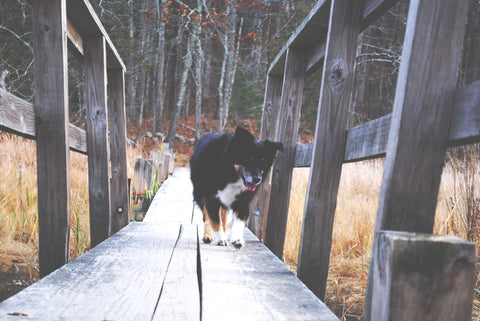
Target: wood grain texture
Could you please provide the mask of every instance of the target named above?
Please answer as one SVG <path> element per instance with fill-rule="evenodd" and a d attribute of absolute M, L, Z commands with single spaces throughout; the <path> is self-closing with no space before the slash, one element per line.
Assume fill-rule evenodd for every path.
<path fill-rule="evenodd" d="M 476 142 L 480 141 L 480 82 L 475 82 L 465 87 L 456 89 L 455 94 L 455 100 L 453 106 L 453 113 L 448 134 L 448 146 L 457 146 Z M 350 129 L 347 135 L 347 140 L 345 151 L 344 162 L 354 162 L 369 159 L 383 157 L 386 155 L 387 146 L 392 114 L 388 114 L 375 120 L 371 121 Z M 311 162 L 313 149 L 313 143 L 296 146 L 295 167 L 307 167 L 311 166 Z"/>
<path fill-rule="evenodd" d="M 307 53 L 307 75 L 311 75 L 321 67 L 325 52 L 325 44 L 327 36 L 327 27 L 329 19 L 330 5 L 331 1 L 318 1 L 304 20 L 285 44 L 271 64 L 267 74 L 281 76 L 283 72 L 288 48 L 304 49 Z M 371 23 L 382 15 L 398 1 L 396 0 L 365 0 L 365 5 L 363 11 L 363 17 L 361 25 L 361 30 L 363 30 L 371 24 Z"/>
<path fill-rule="evenodd" d="M 25 315 L 21 320 L 151 320 L 173 250 L 179 234 L 179 225 L 132 223 L 87 253 L 59 269 L 18 294 L 0 303 L 0 320 L 19 320 L 11 313 L 21 313 Z"/>
<path fill-rule="evenodd" d="M 441 1 L 416 0 L 410 3 L 407 25 L 397 85 L 388 143 L 385 167 L 378 208 L 375 230 L 398 230 L 425 233 L 432 233 L 439 187 L 448 138 L 448 130 L 453 109 L 455 91 L 465 29 L 465 19 L 469 3 L 467 0 L 453 2 L 445 0 Z M 369 320 L 373 317 L 370 310 L 372 285 L 373 281 L 371 276 L 368 282 L 365 305 L 365 319 Z M 374 245 L 372 257 L 376 257 Z"/>
<path fill-rule="evenodd" d="M 475 244 L 452 236 L 443 236 L 402 232 L 380 231 L 377 238 L 377 250 L 373 269 L 375 283 L 373 288 L 372 311 L 375 320 L 410 321 L 445 321 L 449 320 L 466 321 L 471 320 L 473 294 L 475 255 Z"/>
<path fill-rule="evenodd" d="M 194 208 L 193 195 L 193 186 L 190 180 L 190 172 L 189 168 L 184 168 L 176 167 L 173 173 L 161 186 L 150 206 L 144 218 L 144 222 L 156 221 L 157 222 L 175 222 L 184 224 L 188 224 L 192 223 L 192 216 L 200 217 L 199 223 L 203 222 L 201 218 L 202 216 L 201 211 L 196 205 Z"/>
<path fill-rule="evenodd" d="M 260 140 L 268 139 L 272 141 L 276 141 L 277 133 L 278 117 L 279 113 L 283 79 L 282 77 L 274 76 L 267 76 L 267 81 L 265 93 L 261 127 L 260 134 Z M 271 171 L 266 179 L 258 188 L 250 205 L 250 215 L 248 225 L 250 229 L 259 239 L 263 240 L 264 228 L 264 224 L 268 207 L 268 200 L 271 176 Z"/>
<path fill-rule="evenodd" d="M 30 139 L 36 139 L 35 118 L 35 110 L 32 104 L 0 88 L 0 130 L 8 132 Z M 70 149 L 74 151 L 86 154 L 87 152 L 85 131 L 77 127 L 72 124 L 68 124 L 69 141 Z"/>
<path fill-rule="evenodd" d="M 105 39 L 101 36 L 96 36 L 85 39 L 85 74 L 86 128 L 87 144 L 89 153 L 88 158 L 90 218 L 90 232 L 91 246 L 94 247 L 109 236 L 110 202 L 109 148 L 107 135 L 108 131 L 107 100 L 107 76 Z"/>
<path fill-rule="evenodd" d="M 38 187 L 39 231 L 39 251 L 40 277 L 44 276 L 66 263 L 68 259 L 69 247 L 70 187 L 68 137 L 67 41 L 66 36 L 66 9 L 64 0 L 49 0 L 45 1 L 35 1 L 32 5 L 33 13 L 32 17 L 34 46 L 35 50 L 34 60 L 35 92 L 35 115 L 37 146 L 37 177 Z"/>
<path fill-rule="evenodd" d="M 306 198 L 298 260 L 298 276 L 322 301 L 325 295 L 329 264 L 334 218 L 336 207 L 337 196 L 344 156 L 351 95 L 353 84 L 356 50 L 363 9 L 363 1 L 353 0 L 333 0 L 331 6 L 330 21 L 320 94 L 312 163 Z"/>
<path fill-rule="evenodd" d="M 106 48 L 108 68 L 126 70 L 125 65 L 102 24 L 99 18 L 96 14 L 92 6 L 88 0 L 66 0 L 67 6 L 67 12 L 68 18 L 71 24 L 76 27 L 77 32 L 84 37 L 98 36 L 103 35 L 106 42 Z"/>
<path fill-rule="evenodd" d="M 272 178 L 268 210 L 265 229 L 265 244 L 280 258 L 282 258 L 287 220 L 293 166 L 295 155 L 295 147 L 297 142 L 300 112 L 302 103 L 306 63 L 304 53 L 293 49 L 289 49 L 287 54 L 278 122 L 278 127 L 276 140 L 283 143 L 284 147 L 284 151 L 278 154 L 276 159 L 272 168 Z"/>
<path fill-rule="evenodd" d="M 127 170 L 126 124 L 125 103 L 125 91 L 124 70 L 120 69 L 109 69 L 107 73 L 108 81 L 108 112 L 110 127 L 109 140 L 111 167 L 111 178 L 110 191 L 111 205 L 110 203 L 109 235 L 113 234 L 129 223 L 129 196 Z"/>
<path fill-rule="evenodd" d="M 245 229 L 245 238 L 246 244 L 242 250 L 238 250 L 232 247 L 224 247 L 200 243 L 200 259 L 202 275 L 202 319 L 211 321 L 222 320 L 338 320 L 334 314 L 303 284 L 292 274 L 290 270 L 263 245 L 249 230 Z"/>
<path fill-rule="evenodd" d="M 480 80 L 463 88 L 459 88 L 456 90 L 455 97 L 454 111 L 452 121 L 450 127 L 448 141 L 449 146 L 453 146 L 467 144 L 480 141 Z"/>
<path fill-rule="evenodd" d="M 186 224 L 181 226 L 180 235 L 168 267 L 167 273 L 162 286 L 161 295 L 152 321 L 175 320 L 186 320 L 191 321 L 200 320 L 201 302 L 200 296 L 199 281 L 197 272 L 198 242 L 198 236 L 197 225 Z"/>

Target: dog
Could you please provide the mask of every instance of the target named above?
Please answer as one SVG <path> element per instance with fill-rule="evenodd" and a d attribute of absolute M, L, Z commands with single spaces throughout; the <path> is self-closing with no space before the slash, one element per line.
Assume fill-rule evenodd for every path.
<path fill-rule="evenodd" d="M 208 134 L 199 140 L 190 159 L 191 179 L 193 186 L 193 192 L 194 200 L 203 212 L 203 218 L 205 225 L 203 243 L 211 243 L 216 240 L 218 245 L 224 246 L 228 245 L 227 238 L 227 214 L 229 209 L 235 213 L 231 233 L 231 243 L 237 248 L 242 248 L 244 244 L 243 231 L 249 216 L 249 205 L 259 185 L 266 177 L 272 165 L 277 151 L 283 151 L 283 144 L 267 140 L 259 141 L 248 131 L 241 127 L 237 127 L 234 134 L 224 134 L 214 133 Z"/>

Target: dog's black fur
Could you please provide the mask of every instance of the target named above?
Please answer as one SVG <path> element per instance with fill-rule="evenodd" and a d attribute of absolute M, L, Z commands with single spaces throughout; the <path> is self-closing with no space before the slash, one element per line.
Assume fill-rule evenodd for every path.
<path fill-rule="evenodd" d="M 283 151 L 283 144 L 269 141 L 258 141 L 250 132 L 238 126 L 234 134 L 221 134 L 215 133 L 209 134 L 200 139 L 190 160 L 191 178 L 194 188 L 193 192 L 195 201 L 202 210 L 204 214 L 205 227 L 204 242 L 209 243 L 214 240 L 214 234 L 219 245 L 227 245 L 226 236 L 226 211 L 231 208 L 236 214 L 232 235 L 232 244 L 239 248 L 244 245 L 243 236 L 243 230 L 249 215 L 249 204 L 258 185 L 265 179 L 274 159 L 277 150 Z M 239 222 L 239 227 L 235 228 L 235 224 Z"/>

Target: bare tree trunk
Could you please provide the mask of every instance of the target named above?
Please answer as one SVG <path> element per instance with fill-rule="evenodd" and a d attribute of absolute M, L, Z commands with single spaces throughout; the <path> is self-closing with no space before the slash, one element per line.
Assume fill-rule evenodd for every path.
<path fill-rule="evenodd" d="M 162 8 L 164 8 L 168 0 L 161 0 L 161 6 L 160 4 L 160 0 L 156 0 L 156 5 L 158 21 L 157 20 L 158 36 L 157 52 L 158 58 L 157 63 L 156 78 L 155 101 L 153 108 L 153 131 L 154 135 L 157 131 L 162 131 L 162 119 L 164 107 L 164 72 L 165 50 L 165 24 L 163 21 L 163 17 Z"/>
<path fill-rule="evenodd" d="M 168 145 L 173 147 L 173 145 L 180 115 L 184 103 L 188 74 L 192 64 L 193 59 L 192 54 L 191 47 L 192 49 L 194 37 L 190 36 L 188 42 L 187 50 L 184 59 L 184 65 L 181 79 L 180 84 L 176 106 L 173 118 L 171 119 L 169 131 L 167 137 L 167 142 L 170 144 Z"/>
<path fill-rule="evenodd" d="M 218 88 L 219 104 L 218 112 L 219 124 L 218 132 L 224 132 L 228 117 L 228 106 L 230 102 L 231 93 L 234 81 L 237 63 L 237 57 L 239 49 L 239 37 L 236 39 L 235 35 L 237 19 L 236 4 L 233 0 L 227 10 L 226 14 L 230 16 L 229 28 L 226 31 L 223 37 L 224 57 L 222 64 L 221 74 Z M 243 19 L 242 18 L 239 32 L 238 34 L 240 35 L 243 23 Z"/>
<path fill-rule="evenodd" d="M 135 81 L 135 74 L 130 69 L 129 74 L 126 80 L 126 87 L 128 103 L 126 107 L 127 115 L 130 120 L 133 120 L 135 117 L 135 102 L 136 98 Z M 133 11 L 135 13 L 134 0 L 129 0 L 129 6 L 131 14 L 128 19 L 129 33 L 129 41 L 133 47 L 135 25 L 134 24 L 134 18 Z M 134 58 L 133 54 L 128 56 L 128 66 L 134 66 Z"/>
<path fill-rule="evenodd" d="M 197 142 L 200 138 L 201 132 L 200 124 L 202 101 L 202 94 L 203 84 L 202 80 L 203 70 L 203 54 L 201 41 L 200 37 L 200 33 L 201 29 L 198 23 L 195 28 L 195 51 L 196 55 L 195 64 L 195 82 L 196 86 L 195 93 L 195 139 Z M 197 15 L 200 15 L 202 11 L 202 0 L 197 0 Z"/>

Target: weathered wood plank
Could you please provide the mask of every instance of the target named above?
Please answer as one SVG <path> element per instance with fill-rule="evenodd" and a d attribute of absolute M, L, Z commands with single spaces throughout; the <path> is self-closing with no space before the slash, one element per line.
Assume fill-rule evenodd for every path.
<path fill-rule="evenodd" d="M 406 31 L 398 79 L 388 143 L 383 182 L 381 189 L 375 230 L 399 230 L 432 234 L 439 187 L 448 138 L 448 130 L 453 109 L 454 97 L 465 29 L 465 19 L 469 4 L 469 0 L 464 0 L 453 2 L 445 0 L 441 1 L 416 0 L 410 2 Z M 372 276 L 366 289 L 365 320 L 371 320 L 371 296 Z M 372 258 L 376 256 L 376 249 L 374 245 Z"/>
<path fill-rule="evenodd" d="M 0 130 L 13 133 L 20 136 L 30 139 L 36 139 L 35 120 L 35 110 L 32 104 L 16 96 L 11 94 L 0 88 Z M 85 131 L 69 123 L 69 144 L 71 150 L 85 154 L 87 153 L 86 140 L 86 136 Z"/>
<path fill-rule="evenodd" d="M 463 88 L 459 88 L 456 90 L 455 97 L 454 112 L 449 132 L 448 143 L 451 146 L 461 145 L 480 141 L 480 80 Z"/>
<path fill-rule="evenodd" d="M 211 321 L 222 320 L 338 320 L 334 314 L 303 284 L 290 272 L 288 268 L 265 247 L 247 228 L 245 234 L 246 245 L 240 250 L 230 247 L 221 247 L 209 244 L 200 243 L 200 260 L 202 275 L 202 319 Z"/>
<path fill-rule="evenodd" d="M 66 32 L 66 10 L 64 0 L 33 1 L 32 7 L 33 11 L 32 20 L 34 36 L 34 44 L 35 106 L 37 149 L 37 173 L 38 189 L 39 227 L 39 251 L 40 277 L 44 276 L 66 263 L 68 259 L 69 249 L 70 184 L 69 168 L 68 131 L 67 45 Z"/>
<path fill-rule="evenodd" d="M 67 19 L 67 34 L 68 38 L 78 53 L 83 56 L 84 55 L 84 51 L 83 40 L 80 34 L 77 30 L 77 28 L 73 25 L 69 19 Z"/>
<path fill-rule="evenodd" d="M 455 101 L 453 105 L 453 114 L 451 121 L 448 137 L 448 146 L 457 146 L 480 141 L 480 80 L 467 86 L 456 89 L 455 96 Z M 348 131 L 345 152 L 344 162 L 352 162 L 375 158 L 384 157 L 386 152 L 392 114 L 387 115 L 353 128 Z M 297 146 L 294 167 L 310 167 L 313 148 L 313 143 L 312 143 Z"/>
<path fill-rule="evenodd" d="M 111 198 L 111 207 L 109 231 L 109 235 L 113 234 L 129 223 L 129 196 L 127 170 L 126 122 L 125 107 L 125 93 L 124 70 L 120 69 L 109 69 L 107 73 L 108 81 L 108 112 L 110 127 L 109 139 L 110 143 L 111 177 L 111 188 L 110 192 Z"/>
<path fill-rule="evenodd" d="M 322 61 L 325 53 L 325 45 L 327 33 L 327 27 L 331 1 L 327 1 L 323 0 L 318 2 L 310 12 L 294 33 L 289 39 L 271 64 L 267 74 L 281 76 L 283 73 L 287 49 L 292 48 L 303 49 L 308 52 L 307 57 L 307 75 L 311 75 L 322 65 Z M 397 0 L 365 0 L 361 30 L 365 29 L 375 20 L 383 14 L 397 2 Z"/>
<path fill-rule="evenodd" d="M 190 178 L 190 172 L 189 168 L 182 168 L 176 167 L 173 173 L 162 185 L 157 193 L 148 210 L 145 217 L 144 222 L 156 221 L 159 222 L 175 222 L 183 224 L 190 224 L 195 216 L 200 217 L 200 221 L 197 218 L 196 222 L 201 222 L 202 215 L 200 209 L 194 205 L 193 198 L 193 187 Z"/>
<path fill-rule="evenodd" d="M 132 223 L 84 255 L 66 265 L 14 296 L 0 303 L 0 320 L 19 320 L 13 313 L 22 314 L 21 320 L 151 320 L 160 294 L 162 285 L 172 253 L 179 234 L 179 225 L 169 225 L 153 223 Z"/>
<path fill-rule="evenodd" d="M 89 153 L 88 157 L 89 189 L 90 232 L 91 246 L 95 246 L 104 240 L 109 236 L 110 202 L 110 184 L 108 138 L 107 93 L 107 79 L 105 39 L 101 36 L 96 36 L 85 39 L 85 74 L 86 128 L 87 144 Z"/>
<path fill-rule="evenodd" d="M 279 112 L 283 79 L 282 77 L 274 76 L 267 76 L 267 81 L 265 93 L 261 127 L 260 134 L 260 139 L 263 140 L 267 139 L 275 141 L 277 134 L 278 116 Z M 258 189 L 250 205 L 250 216 L 248 226 L 259 239 L 263 240 L 264 228 L 268 206 L 268 201 L 271 176 L 271 171 L 265 180 Z"/>
<path fill-rule="evenodd" d="M 298 259 L 298 276 L 322 301 L 325 295 L 332 238 L 334 217 L 336 208 L 338 190 L 344 156 L 351 95 L 353 84 L 357 44 L 364 3 L 358 0 L 332 0 L 329 29 L 324 63 L 316 128 L 313 157 L 305 204 L 301 240 Z"/>
<path fill-rule="evenodd" d="M 181 225 L 180 235 L 170 262 L 167 273 L 162 286 L 161 295 L 152 321 L 175 320 L 186 320 L 191 321 L 200 320 L 201 302 L 197 267 L 198 249 L 198 242 L 197 225 Z"/>
<path fill-rule="evenodd" d="M 267 217 L 265 229 L 265 244 L 281 259 L 283 255 L 283 251 L 288 212 L 288 208 L 293 166 L 295 155 L 295 148 L 297 140 L 301 105 L 302 103 L 306 64 L 304 52 L 289 49 L 287 54 L 278 122 L 278 127 L 276 140 L 282 142 L 284 146 L 284 151 L 278 154 L 276 159 L 272 168 L 272 179 Z"/>
<path fill-rule="evenodd" d="M 372 314 L 375 320 L 408 321 L 445 321 L 449 320 L 466 321 L 471 320 L 473 293 L 475 257 L 475 244 L 452 236 L 443 236 L 402 232 L 380 231 L 376 240 L 378 249 L 374 262 L 373 273 L 375 274 L 372 301 Z"/>

